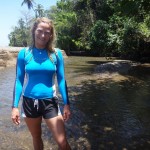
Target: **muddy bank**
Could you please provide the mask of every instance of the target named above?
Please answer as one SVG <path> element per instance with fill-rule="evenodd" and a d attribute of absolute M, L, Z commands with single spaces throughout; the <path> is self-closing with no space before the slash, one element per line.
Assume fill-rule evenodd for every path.
<path fill-rule="evenodd" d="M 16 58 L 19 51 L 22 47 L 0 47 L 0 68 L 2 68 L 10 66 L 14 66 L 16 63 Z"/>
<path fill-rule="evenodd" d="M 0 47 L 0 69 L 3 68 L 13 66 L 15 66 L 16 62 L 16 58 L 18 54 L 18 52 L 24 47 Z M 64 50 L 62 50 L 63 55 L 66 59 L 67 56 Z"/>

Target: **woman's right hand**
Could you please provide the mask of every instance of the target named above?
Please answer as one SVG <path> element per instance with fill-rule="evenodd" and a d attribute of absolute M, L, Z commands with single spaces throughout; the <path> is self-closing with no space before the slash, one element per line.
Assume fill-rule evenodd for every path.
<path fill-rule="evenodd" d="M 20 123 L 20 118 L 19 109 L 17 108 L 12 108 L 12 112 L 11 117 L 14 124 L 19 125 Z"/>

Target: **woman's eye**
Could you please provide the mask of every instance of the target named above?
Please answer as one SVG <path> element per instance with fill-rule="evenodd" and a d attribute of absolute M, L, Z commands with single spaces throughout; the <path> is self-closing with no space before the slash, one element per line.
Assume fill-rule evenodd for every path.
<path fill-rule="evenodd" d="M 44 32 L 41 30 L 37 30 L 38 33 L 41 34 Z"/>
<path fill-rule="evenodd" d="M 51 35 L 50 34 L 50 32 L 46 31 L 45 32 L 41 30 L 37 30 L 38 35 L 39 34 L 43 34 L 47 36 Z"/>
<path fill-rule="evenodd" d="M 45 35 L 50 35 L 50 32 L 44 32 Z"/>

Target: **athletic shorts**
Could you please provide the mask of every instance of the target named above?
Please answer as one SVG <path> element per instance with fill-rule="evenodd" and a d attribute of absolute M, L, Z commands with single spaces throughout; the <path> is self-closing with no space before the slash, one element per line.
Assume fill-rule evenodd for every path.
<path fill-rule="evenodd" d="M 56 97 L 49 99 L 34 99 L 23 96 L 22 109 L 22 116 L 25 117 L 32 118 L 36 118 L 41 116 L 45 119 L 49 119 L 55 117 L 59 115 L 61 115 L 60 109 L 58 103 L 58 98 Z"/>

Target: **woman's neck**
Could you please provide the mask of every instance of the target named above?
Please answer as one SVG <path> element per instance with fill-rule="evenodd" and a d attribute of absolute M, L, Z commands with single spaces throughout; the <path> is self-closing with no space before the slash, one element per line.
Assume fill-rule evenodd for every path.
<path fill-rule="evenodd" d="M 46 47 L 46 45 L 39 44 L 35 43 L 34 47 L 38 49 L 45 49 Z"/>
<path fill-rule="evenodd" d="M 35 46 L 37 45 L 33 46 L 37 49 L 42 50 L 46 48 L 43 46 L 44 47 L 40 46 Z"/>

